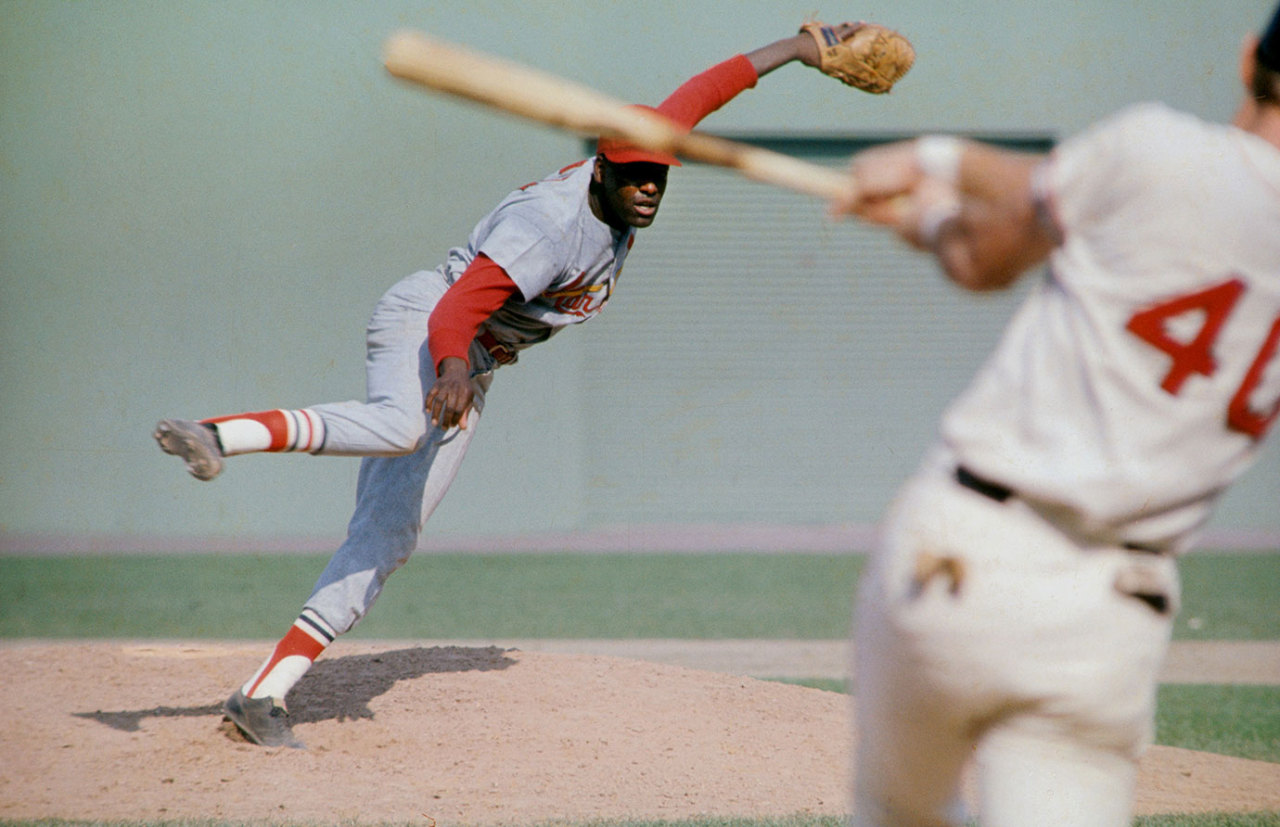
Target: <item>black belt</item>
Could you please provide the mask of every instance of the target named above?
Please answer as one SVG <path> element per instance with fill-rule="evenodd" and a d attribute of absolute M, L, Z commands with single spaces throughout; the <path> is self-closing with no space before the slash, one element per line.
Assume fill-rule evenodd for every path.
<path fill-rule="evenodd" d="M 1013 496 L 1013 491 L 1009 488 L 977 476 L 963 466 L 957 466 L 954 473 L 955 480 L 962 486 L 998 502 L 1004 502 Z"/>
<path fill-rule="evenodd" d="M 962 486 L 997 502 L 1003 503 L 1016 495 L 1013 490 L 1007 487 L 983 478 L 976 475 L 963 466 L 957 466 L 954 473 L 955 481 Z M 1165 551 L 1157 547 L 1129 542 L 1124 542 L 1121 546 L 1128 550 L 1152 554 L 1161 554 Z"/>

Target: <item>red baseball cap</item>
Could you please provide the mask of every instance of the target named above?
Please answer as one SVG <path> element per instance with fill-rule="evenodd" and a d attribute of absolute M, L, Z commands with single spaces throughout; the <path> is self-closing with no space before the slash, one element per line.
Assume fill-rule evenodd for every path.
<path fill-rule="evenodd" d="M 622 164 L 644 162 L 660 164 L 670 166 L 683 166 L 673 154 L 640 148 L 631 142 L 618 138 L 604 136 L 599 139 L 597 145 L 597 151 L 613 163 Z M 640 109 L 661 115 L 655 108 L 647 106 L 637 105 L 631 108 Z"/>

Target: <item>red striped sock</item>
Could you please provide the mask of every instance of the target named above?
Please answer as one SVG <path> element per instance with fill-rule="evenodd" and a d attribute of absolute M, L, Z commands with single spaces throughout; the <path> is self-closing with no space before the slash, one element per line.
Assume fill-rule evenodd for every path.
<path fill-rule="evenodd" d="M 227 456 L 255 452 L 289 452 L 293 451 L 316 452 L 323 446 L 325 434 L 324 420 L 310 409 L 275 409 L 266 411 L 245 413 L 207 419 L 201 422 L 216 426 L 223 453 Z"/>
<path fill-rule="evenodd" d="M 271 697 L 283 701 L 288 692 L 305 673 L 316 659 L 337 636 L 332 629 L 310 609 L 305 609 L 286 634 L 277 644 L 272 654 L 242 689 L 245 696 L 250 698 Z"/>

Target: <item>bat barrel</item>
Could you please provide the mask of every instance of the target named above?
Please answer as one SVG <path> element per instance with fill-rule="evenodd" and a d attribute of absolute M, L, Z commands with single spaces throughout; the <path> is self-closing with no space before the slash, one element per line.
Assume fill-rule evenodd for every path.
<path fill-rule="evenodd" d="M 849 197 L 853 184 L 850 176 L 785 155 L 703 133 L 687 132 L 660 115 L 632 106 L 587 87 L 535 69 L 434 39 L 420 32 L 407 30 L 394 33 L 384 44 L 384 62 L 388 71 L 398 78 L 531 120 L 591 137 L 604 136 L 622 138 L 638 146 L 732 169 L 751 179 L 827 199 Z"/>

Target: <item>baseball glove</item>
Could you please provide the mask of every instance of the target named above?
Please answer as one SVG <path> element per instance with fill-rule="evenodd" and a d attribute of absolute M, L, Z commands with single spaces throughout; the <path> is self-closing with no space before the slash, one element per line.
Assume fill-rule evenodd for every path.
<path fill-rule="evenodd" d="M 915 59 L 915 50 L 906 38 L 894 30 L 872 23 L 862 23 L 849 38 L 841 41 L 832 26 L 814 20 L 803 25 L 799 31 L 809 33 L 817 43 L 820 55 L 820 70 L 846 84 L 873 94 L 887 93 L 910 69 Z"/>

